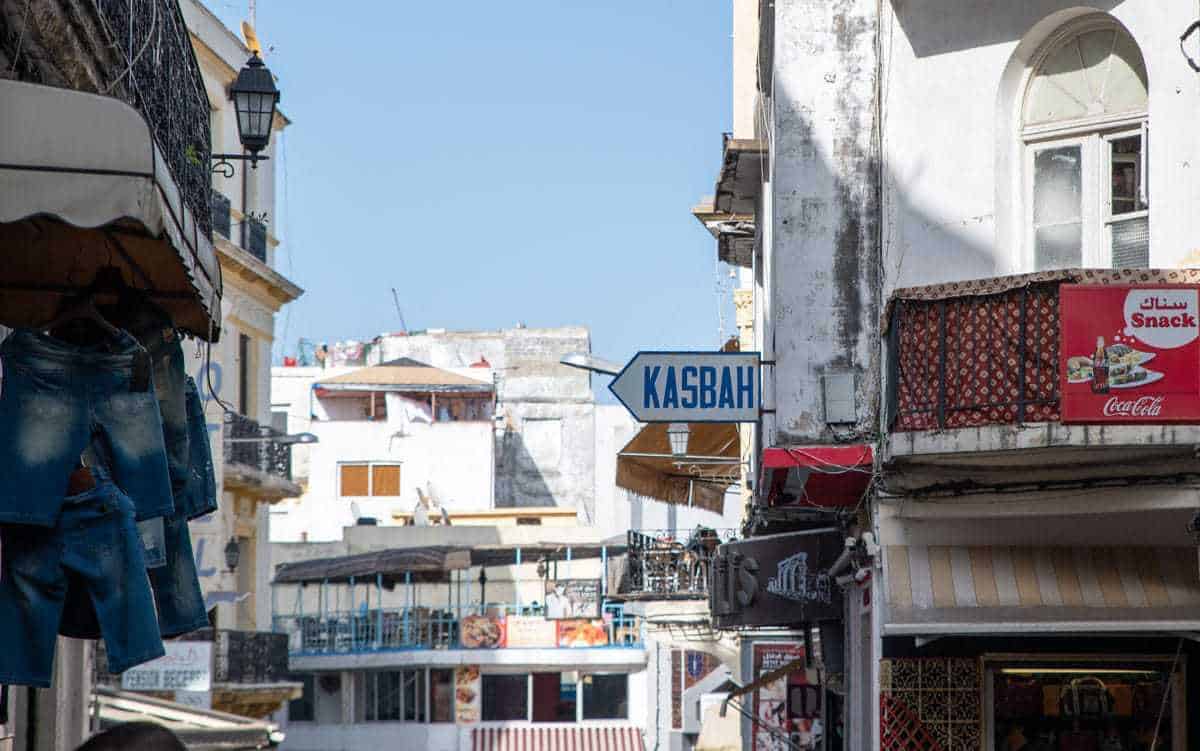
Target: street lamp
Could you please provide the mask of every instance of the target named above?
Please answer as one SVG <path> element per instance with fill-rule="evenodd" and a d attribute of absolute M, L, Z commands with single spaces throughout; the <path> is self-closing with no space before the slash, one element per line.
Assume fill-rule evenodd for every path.
<path fill-rule="evenodd" d="M 592 355 L 588 353 L 576 352 L 567 354 L 560 358 L 560 363 L 570 367 L 613 376 L 619 375 L 623 367 L 618 364 Z"/>
<path fill-rule="evenodd" d="M 678 422 L 674 423 L 670 423 L 666 433 L 669 441 L 672 454 L 676 456 L 683 456 L 687 454 L 690 431 L 690 427 L 687 423 Z"/>
<path fill-rule="evenodd" d="M 224 548 L 224 556 L 228 571 L 231 573 L 235 572 L 240 560 L 240 545 L 235 535 L 231 537 Z"/>
<path fill-rule="evenodd" d="M 275 109 L 281 95 L 274 83 L 273 76 L 255 50 L 230 87 L 230 98 L 234 101 L 239 139 L 247 154 L 213 154 L 213 172 L 219 172 L 228 178 L 233 176 L 233 161 L 250 161 L 252 169 L 257 167 L 257 161 L 270 158 L 259 153 L 268 145 L 271 135 Z"/>

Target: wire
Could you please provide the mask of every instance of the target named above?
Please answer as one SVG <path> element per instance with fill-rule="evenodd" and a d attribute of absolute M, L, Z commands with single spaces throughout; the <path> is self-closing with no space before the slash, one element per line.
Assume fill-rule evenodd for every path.
<path fill-rule="evenodd" d="M 158 3 L 151 3 L 151 8 L 153 12 L 151 19 L 150 27 L 146 38 L 138 52 L 132 59 L 127 58 L 127 65 L 126 69 L 105 87 L 100 93 L 107 94 L 127 75 L 133 80 L 133 68 L 140 60 L 154 37 L 158 22 Z M 104 18 L 102 12 L 99 17 Z"/>
<path fill-rule="evenodd" d="M 1173 678 L 1177 670 L 1181 654 L 1183 643 L 1183 637 L 1179 638 L 1177 648 L 1172 667 L 1166 679 L 1166 688 L 1163 693 L 1163 697 L 1159 712 L 1156 719 L 1155 729 L 1150 751 L 1155 751 L 1158 745 L 1159 733 L 1162 721 L 1173 686 Z"/>

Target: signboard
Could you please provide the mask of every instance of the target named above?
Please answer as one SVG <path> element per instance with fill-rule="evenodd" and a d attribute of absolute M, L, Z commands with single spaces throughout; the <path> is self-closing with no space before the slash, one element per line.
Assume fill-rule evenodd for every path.
<path fill-rule="evenodd" d="M 559 579 L 545 581 L 545 610 L 547 619 L 586 618 L 601 618 L 601 583 L 599 579 Z"/>
<path fill-rule="evenodd" d="M 470 649 L 493 649 L 505 647 L 506 643 L 505 637 L 506 625 L 504 616 L 473 615 L 462 618 L 460 623 L 461 633 L 460 640 L 463 647 Z"/>
<path fill-rule="evenodd" d="M 827 572 L 844 549 L 844 539 L 838 530 L 825 529 L 774 535 L 720 545 L 713 562 L 710 592 L 710 609 L 715 625 L 720 628 L 751 626 L 789 626 L 827 620 L 839 620 L 842 616 L 842 593 Z"/>
<path fill-rule="evenodd" d="M 508 616 L 506 620 L 506 647 L 511 648 L 553 648 L 557 646 L 557 631 L 556 622 L 539 616 Z"/>
<path fill-rule="evenodd" d="M 646 423 L 659 422 L 756 422 L 759 418 L 761 399 L 760 354 L 755 352 L 639 352 L 614 379 L 608 388 L 638 421 Z"/>
<path fill-rule="evenodd" d="M 455 670 L 455 719 L 457 724 L 474 724 L 480 720 L 481 712 L 481 679 L 479 666 L 475 665 L 458 666 Z"/>
<path fill-rule="evenodd" d="M 122 674 L 122 689 L 134 691 L 173 691 L 206 692 L 211 690 L 212 656 L 212 642 L 173 642 L 169 641 L 162 643 L 166 652 L 164 656 L 130 669 Z"/>
<path fill-rule="evenodd" d="M 603 620 L 560 620 L 556 622 L 558 646 L 563 648 L 607 646 L 609 642 L 607 626 Z"/>
<path fill-rule="evenodd" d="M 1063 423 L 1159 423 L 1200 421 L 1200 287 L 1177 285 L 1062 285 L 1060 295 L 1061 340 L 1060 353 L 1061 418 Z"/>
<path fill-rule="evenodd" d="M 754 692 L 753 700 L 752 751 L 788 751 L 788 738 L 791 730 L 788 706 L 788 691 L 790 682 L 804 680 L 805 671 L 798 670 L 771 683 L 765 684 Z M 762 642 L 753 644 L 753 675 L 756 679 L 795 660 L 804 658 L 806 652 L 801 642 Z"/>

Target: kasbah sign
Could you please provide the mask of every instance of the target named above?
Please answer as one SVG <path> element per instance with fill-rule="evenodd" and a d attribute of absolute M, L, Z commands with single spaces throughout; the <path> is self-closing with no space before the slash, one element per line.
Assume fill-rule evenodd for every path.
<path fill-rule="evenodd" d="M 1061 341 L 1060 355 L 1062 422 L 1067 423 L 1160 423 L 1200 421 L 1200 287 L 1179 285 L 1062 285 L 1060 296 Z"/>

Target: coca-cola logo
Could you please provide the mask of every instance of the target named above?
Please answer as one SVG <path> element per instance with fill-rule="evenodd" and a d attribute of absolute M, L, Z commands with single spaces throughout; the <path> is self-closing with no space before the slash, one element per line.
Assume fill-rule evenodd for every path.
<path fill-rule="evenodd" d="M 1103 415 L 1107 417 L 1130 417 L 1134 418 L 1147 417 L 1160 417 L 1163 408 L 1164 396 L 1144 396 L 1134 399 L 1123 400 L 1116 396 L 1111 396 L 1106 402 L 1103 409 Z"/>

